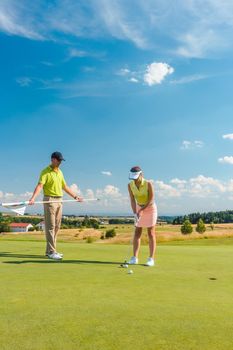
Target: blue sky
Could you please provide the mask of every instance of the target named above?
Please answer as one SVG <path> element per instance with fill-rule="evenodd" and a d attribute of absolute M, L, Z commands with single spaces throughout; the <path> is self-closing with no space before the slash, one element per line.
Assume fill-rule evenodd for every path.
<path fill-rule="evenodd" d="M 135 164 L 143 168 L 145 177 L 154 181 L 159 214 L 179 214 L 197 211 L 232 209 L 233 201 L 233 124 L 232 120 L 233 108 L 233 68 L 232 64 L 233 6 L 232 1 L 177 1 L 175 7 L 173 1 L 143 0 L 125 1 L 121 0 L 59 1 L 37 1 L 35 5 L 28 1 L 1 0 L 0 5 L 0 71 L 1 83 L 0 128 L 1 132 L 0 145 L 1 158 L 0 187 L 0 201 L 28 198 L 36 183 L 40 172 L 49 162 L 51 151 L 61 150 L 67 160 L 63 166 L 65 177 L 72 188 L 89 197 L 100 196 L 101 203 L 66 206 L 65 213 L 130 213 L 127 195 L 128 169 Z"/>

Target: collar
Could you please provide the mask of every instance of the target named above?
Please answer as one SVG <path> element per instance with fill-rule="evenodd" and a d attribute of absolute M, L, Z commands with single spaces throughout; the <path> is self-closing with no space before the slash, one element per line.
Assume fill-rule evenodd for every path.
<path fill-rule="evenodd" d="M 55 171 L 56 172 L 52 167 L 53 166 L 49 165 L 48 168 L 50 171 Z M 59 172 L 60 171 L 59 167 L 57 172 Z"/>
<path fill-rule="evenodd" d="M 145 180 L 143 176 L 142 179 L 140 186 L 143 186 L 145 184 Z"/>
<path fill-rule="evenodd" d="M 140 188 L 144 185 L 146 180 L 142 177 L 142 180 L 139 187 Z M 134 181 L 135 180 L 132 180 L 135 187 L 138 188 Z"/>

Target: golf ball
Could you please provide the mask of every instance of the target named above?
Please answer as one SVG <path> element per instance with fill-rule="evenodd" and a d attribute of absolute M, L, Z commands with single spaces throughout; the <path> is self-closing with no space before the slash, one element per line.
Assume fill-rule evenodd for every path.
<path fill-rule="evenodd" d="M 133 270 L 129 270 L 128 273 L 129 274 L 133 274 Z"/>
<path fill-rule="evenodd" d="M 124 264 L 123 266 L 124 268 L 128 268 L 128 264 Z"/>

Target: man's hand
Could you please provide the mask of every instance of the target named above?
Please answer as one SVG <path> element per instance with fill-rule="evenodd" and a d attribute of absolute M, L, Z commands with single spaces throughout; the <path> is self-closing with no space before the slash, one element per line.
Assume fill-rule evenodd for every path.
<path fill-rule="evenodd" d="M 74 199 L 79 202 L 83 202 L 83 198 L 78 196 L 77 195 Z"/>
<path fill-rule="evenodd" d="M 34 205 L 35 201 L 36 200 L 32 197 L 29 201 L 29 205 Z"/>
<path fill-rule="evenodd" d="M 38 184 L 35 189 L 32 195 L 32 196 L 29 201 L 29 205 L 34 205 L 36 197 L 38 196 L 43 187 L 43 184 L 39 183 Z"/>

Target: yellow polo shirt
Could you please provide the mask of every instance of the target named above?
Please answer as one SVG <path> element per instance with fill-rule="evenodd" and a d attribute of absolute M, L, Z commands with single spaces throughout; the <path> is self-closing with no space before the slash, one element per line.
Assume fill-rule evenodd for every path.
<path fill-rule="evenodd" d="M 57 196 L 62 197 L 63 195 L 63 191 L 62 191 L 66 184 L 62 171 L 59 168 L 58 171 L 54 171 L 52 167 L 48 166 L 43 170 L 42 171 L 40 175 L 39 182 L 41 184 L 43 184 L 43 189 L 45 197 L 46 196 Z"/>
<path fill-rule="evenodd" d="M 136 201 L 139 205 L 143 205 L 147 204 L 149 196 L 148 187 L 148 181 L 143 178 L 142 179 L 139 189 L 137 186 L 136 186 L 134 181 L 132 180 L 130 183 L 130 187 Z"/>

